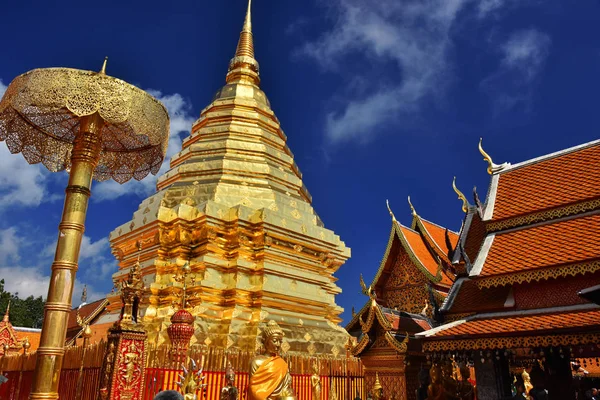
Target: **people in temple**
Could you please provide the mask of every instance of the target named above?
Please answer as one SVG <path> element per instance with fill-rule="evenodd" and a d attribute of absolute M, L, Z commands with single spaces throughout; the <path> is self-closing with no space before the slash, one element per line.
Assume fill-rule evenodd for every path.
<path fill-rule="evenodd" d="M 296 399 L 292 386 L 292 379 L 286 362 L 279 355 L 280 349 L 283 342 L 284 333 L 281 328 L 275 321 L 270 320 L 262 332 L 262 337 L 264 352 L 251 360 L 249 375 L 250 375 L 248 393 L 250 400 Z"/>
<path fill-rule="evenodd" d="M 172 390 L 168 390 L 166 391 L 162 391 L 157 394 L 156 395 L 153 399 L 154 400 L 182 400 L 184 399 L 182 394 L 177 391 Z"/>
<path fill-rule="evenodd" d="M 226 386 L 221 389 L 220 400 L 238 400 L 239 390 L 234 386 L 235 378 L 235 372 L 232 367 L 231 362 L 228 362 L 225 377 L 226 382 Z"/>

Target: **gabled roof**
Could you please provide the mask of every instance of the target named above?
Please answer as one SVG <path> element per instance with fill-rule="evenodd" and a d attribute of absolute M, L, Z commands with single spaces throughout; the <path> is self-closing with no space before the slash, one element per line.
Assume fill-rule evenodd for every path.
<path fill-rule="evenodd" d="M 83 324 L 91 324 L 105 311 L 108 304 L 109 304 L 108 299 L 104 298 L 84 305 L 79 308 L 79 314 L 82 320 Z M 67 332 L 67 345 L 73 344 L 76 339 L 83 333 L 83 328 L 77 323 L 77 316 L 78 308 L 73 308 L 69 315 Z"/>
<path fill-rule="evenodd" d="M 379 280 L 387 268 L 393 268 L 393 263 L 388 261 L 390 254 L 398 254 L 392 249 L 396 246 L 396 250 L 403 249 L 408 255 L 418 269 L 422 271 L 427 279 L 433 283 L 442 287 L 449 288 L 452 284 L 454 278 L 442 269 L 441 263 L 436 260 L 429 249 L 422 236 L 416 231 L 401 224 L 394 219 L 392 225 L 385 253 L 371 286 L 375 287 L 379 284 Z"/>
<path fill-rule="evenodd" d="M 561 276 L 581 274 L 600 270 L 600 214 L 592 214 L 529 227 L 528 228 L 490 234 L 486 239 L 482 250 L 477 258 L 471 275 L 482 278 L 508 274 L 530 273 L 535 270 L 562 267 L 567 269 Z M 520 280 L 508 279 L 506 283 L 537 280 L 528 276 Z"/>
<path fill-rule="evenodd" d="M 411 227 L 414 230 L 418 231 L 422 234 L 424 239 L 435 253 L 439 257 L 448 264 L 451 264 L 450 255 L 456 247 L 459 237 L 458 233 L 449 230 L 422 218 L 418 215 L 414 215 Z"/>
<path fill-rule="evenodd" d="M 486 203 L 485 219 L 492 222 L 491 227 L 495 230 L 535 222 L 554 217 L 559 213 L 566 215 L 584 211 L 581 207 L 585 207 L 589 210 L 600 208 L 600 139 L 589 143 L 544 156 L 505 168 L 494 174 Z M 569 210 L 574 204 L 581 204 L 577 208 Z"/>

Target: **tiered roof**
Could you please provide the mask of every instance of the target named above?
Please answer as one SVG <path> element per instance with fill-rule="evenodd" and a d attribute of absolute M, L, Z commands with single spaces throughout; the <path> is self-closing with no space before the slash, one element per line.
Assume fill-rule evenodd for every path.
<path fill-rule="evenodd" d="M 10 321 L 10 304 L 9 302 L 3 318 L 0 322 L 0 355 L 4 355 L 4 347 L 7 343 L 9 347 L 9 352 L 17 352 L 23 349 L 23 344 L 26 340 L 30 344 L 29 351 L 35 351 L 39 345 L 40 336 L 41 330 L 39 329 L 20 327 L 14 327 Z"/>
<path fill-rule="evenodd" d="M 586 275 L 590 286 L 600 282 L 600 140 L 514 165 L 495 165 L 486 153 L 482 153 L 490 165 L 491 183 L 485 204 L 469 205 L 453 262 L 465 266 L 465 274 L 458 279 L 452 288 L 442 310 L 448 321 L 456 321 L 419 335 L 427 339 L 425 346 L 429 350 L 470 348 L 462 338 L 481 339 L 477 345 L 492 348 L 491 343 L 500 344 L 490 340 L 490 336 L 509 336 L 522 337 L 546 331 L 557 334 L 563 329 L 600 329 L 598 306 L 587 303 L 576 295 L 584 283 L 578 276 Z"/>

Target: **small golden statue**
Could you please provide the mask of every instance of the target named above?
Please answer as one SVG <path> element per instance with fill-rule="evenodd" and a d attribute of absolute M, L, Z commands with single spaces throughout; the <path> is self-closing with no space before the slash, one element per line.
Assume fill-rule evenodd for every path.
<path fill-rule="evenodd" d="M 202 384 L 202 382 L 205 378 L 202 374 L 203 370 L 197 366 L 196 362 L 192 358 L 191 360 L 192 366 L 188 371 L 183 364 L 182 367 L 184 374 L 179 376 L 181 381 L 176 383 L 180 388 L 180 390 L 184 396 L 184 400 L 198 400 L 197 391 L 207 386 L 206 384 Z M 204 363 L 204 356 L 201 362 L 201 368 Z"/>
<path fill-rule="evenodd" d="M 312 400 L 321 400 L 321 394 L 322 386 L 320 377 L 319 372 L 319 367 L 317 363 L 316 362 L 312 364 L 313 372 L 314 372 L 311 378 L 312 396 Z"/>
<path fill-rule="evenodd" d="M 527 369 L 523 369 L 523 371 L 521 375 L 524 383 L 525 394 L 527 394 L 527 396 L 532 388 L 533 390 L 533 385 L 532 385 L 529 373 L 525 370 Z"/>
<path fill-rule="evenodd" d="M 263 330 L 262 336 L 265 353 L 255 357 L 251 360 L 249 375 L 250 375 L 248 392 L 250 400 L 255 400 L 296 399 L 295 395 L 292 388 L 292 379 L 288 369 L 288 364 L 278 355 L 283 342 L 284 332 L 275 321 L 271 320 Z"/>
<path fill-rule="evenodd" d="M 232 366 L 230 361 L 228 361 L 228 365 L 226 371 L 225 377 L 226 381 L 226 386 L 221 389 L 220 400 L 238 400 L 238 396 L 239 394 L 238 390 L 234 385 L 235 377 L 235 373 Z"/>
<path fill-rule="evenodd" d="M 383 388 L 380 382 L 379 377 L 377 371 L 376 374 L 376 380 L 374 385 L 372 389 L 373 396 L 373 400 L 383 400 Z"/>

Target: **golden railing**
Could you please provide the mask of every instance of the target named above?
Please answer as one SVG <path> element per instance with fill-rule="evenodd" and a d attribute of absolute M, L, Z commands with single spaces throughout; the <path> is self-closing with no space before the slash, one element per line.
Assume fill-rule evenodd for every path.
<path fill-rule="evenodd" d="M 365 400 L 364 379 L 364 369 L 360 359 L 328 356 L 311 356 L 307 354 L 284 355 L 290 369 L 298 400 L 312 400 L 311 379 L 313 372 L 312 366 L 315 362 L 319 367 L 323 399 L 328 399 L 332 383 L 339 399 L 354 399 L 357 395 Z M 81 346 L 67 348 L 61 372 L 59 395 L 60 400 L 97 400 L 101 370 L 107 344 L 103 341 L 89 346 L 85 349 Z M 236 374 L 235 384 L 239 391 L 241 400 L 247 400 L 248 368 L 254 352 L 231 350 L 195 345 L 187 351 L 188 358 L 199 362 L 204 359 L 204 371 L 206 388 L 204 400 L 218 400 L 221 388 L 225 385 L 225 370 L 229 361 Z M 143 400 L 151 400 L 160 390 L 177 390 L 178 375 L 182 372 L 182 361 L 173 361 L 171 346 L 161 346 L 157 348 L 151 347 L 148 351 Z M 36 353 L 30 354 L 16 354 L 0 357 L 0 370 L 9 380 L 0 386 L 0 400 L 28 400 L 36 359 Z M 81 378 L 82 384 L 81 396 L 77 398 L 77 383 Z"/>
<path fill-rule="evenodd" d="M 329 393 L 332 382 L 339 399 L 354 399 L 357 395 L 364 399 L 366 394 L 364 388 L 364 368 L 359 359 L 353 358 L 326 356 L 311 356 L 307 354 L 294 354 L 284 356 L 289 365 L 293 380 L 293 384 L 298 400 L 311 400 L 312 394 L 310 379 L 313 372 L 312 366 L 315 362 L 319 367 L 322 389 L 322 399 L 329 399 Z M 188 351 L 188 359 L 193 359 L 198 363 L 204 360 L 204 369 L 205 381 L 207 385 L 204 400 L 217 400 L 221 389 L 225 384 L 225 371 L 229 361 L 236 374 L 235 385 L 238 389 L 240 394 L 240 400 L 247 399 L 248 371 L 251 359 L 255 356 L 254 352 L 235 350 L 228 350 L 200 345 L 193 345 Z M 152 400 L 155 394 L 162 390 L 177 390 L 178 375 L 182 372 L 182 361 L 173 361 L 171 355 L 173 350 L 168 346 L 161 346 L 157 348 L 150 348 L 147 359 L 145 393 L 143 400 Z"/>

